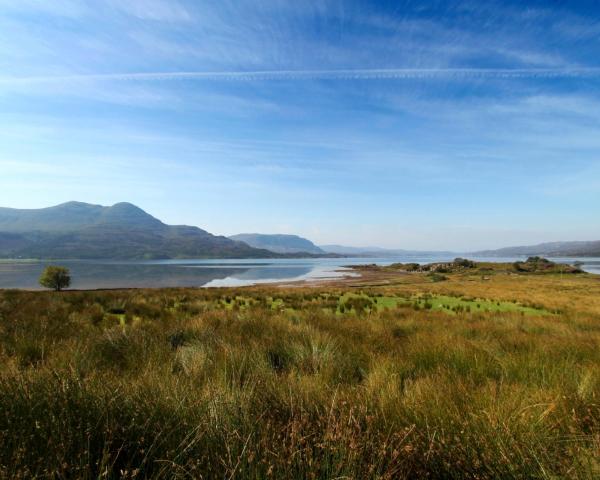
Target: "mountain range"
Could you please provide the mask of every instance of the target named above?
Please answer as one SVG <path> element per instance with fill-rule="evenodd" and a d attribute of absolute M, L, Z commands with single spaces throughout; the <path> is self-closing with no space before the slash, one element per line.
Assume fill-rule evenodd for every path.
<path fill-rule="evenodd" d="M 10 258 L 77 259 L 157 259 L 180 258 L 272 258 L 280 255 L 264 249 L 256 249 L 244 243 L 221 236 L 216 236 L 196 227 L 180 225 L 176 226 L 167 225 L 131 203 L 118 203 L 110 207 L 77 202 L 69 202 L 53 207 L 31 210 L 0 208 L 0 257 Z"/>
<path fill-rule="evenodd" d="M 570 241 L 568 242 L 551 242 L 534 245 L 509 247 L 493 250 L 487 250 L 475 252 L 471 255 L 485 257 L 502 257 L 525 256 L 538 255 L 550 257 L 600 257 L 600 241 Z"/>
<path fill-rule="evenodd" d="M 380 258 L 392 257 L 431 256 L 449 256 L 453 255 L 453 252 L 443 251 L 423 251 L 399 249 L 391 249 L 373 246 L 361 247 L 354 247 L 334 244 L 332 245 L 320 245 L 319 248 L 328 253 L 350 256 Z"/>
<path fill-rule="evenodd" d="M 309 253 L 315 255 L 323 255 L 327 253 L 309 240 L 296 235 L 276 234 L 261 234 L 254 233 L 250 234 L 239 234 L 228 237 L 236 241 L 241 241 L 255 248 L 260 248 L 269 250 L 273 252 L 284 254 L 303 253 Z"/>
<path fill-rule="evenodd" d="M 377 247 L 351 247 L 339 245 L 319 245 L 324 252 L 350 256 L 373 257 L 410 257 L 429 256 L 450 257 L 454 256 L 477 257 L 511 257 L 532 256 L 561 257 L 600 257 L 600 241 L 568 241 L 566 242 L 552 242 L 526 246 L 518 246 L 472 252 L 430 251 L 420 251 L 396 249 L 388 249 Z"/>
<path fill-rule="evenodd" d="M 374 247 L 351 247 L 339 245 L 316 245 L 309 240 L 295 235 L 269 234 L 240 234 L 229 237 L 217 236 L 197 227 L 182 225 L 167 225 L 133 204 L 122 202 L 109 207 L 79 202 L 69 202 L 57 206 L 39 209 L 22 209 L 0 208 L 0 258 L 80 259 L 158 259 L 181 258 L 280 258 L 326 256 L 402 257 L 434 255 L 440 256 L 511 257 L 540 255 L 550 257 L 600 257 L 600 241 L 556 242 L 527 246 L 521 246 L 459 254 L 448 252 L 415 251 Z"/>

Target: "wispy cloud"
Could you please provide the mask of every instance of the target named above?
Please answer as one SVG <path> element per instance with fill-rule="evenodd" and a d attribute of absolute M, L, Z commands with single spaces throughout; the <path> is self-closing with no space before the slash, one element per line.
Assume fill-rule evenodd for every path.
<path fill-rule="evenodd" d="M 74 18 L 85 16 L 94 16 L 97 12 L 107 8 L 144 20 L 164 21 L 168 22 L 189 21 L 194 17 L 189 10 L 176 0 L 96 0 L 92 2 L 84 0 L 54 0 L 50 1 L 44 0 L 0 0 L 0 10 L 10 13 L 23 14 L 31 13 Z"/>
<path fill-rule="evenodd" d="M 182 21 L 186 22 L 192 20 L 193 16 L 187 8 L 175 0 L 106 0 L 109 6 L 128 14 L 143 20 L 150 20 L 172 22 L 178 22 Z"/>
<path fill-rule="evenodd" d="M 52 16 L 75 18 L 80 17 L 90 12 L 89 8 L 81 0 L 54 0 L 50 1 L 42 0 L 0 0 L 0 11 L 19 14 L 24 13 L 34 12 Z"/>
<path fill-rule="evenodd" d="M 496 78 L 505 79 L 534 78 L 548 79 L 553 78 L 586 77 L 600 77 L 600 67 L 580 67 L 578 68 L 535 68 L 517 69 L 473 68 L 418 68 L 311 70 L 270 70 L 248 71 L 202 71 L 146 72 L 60 75 L 56 76 L 0 77 L 0 84 L 9 85 L 13 84 L 94 81 L 155 81 L 178 80 L 227 80 L 250 81 L 275 80 L 325 80 L 330 79 L 341 80 L 416 79 L 429 79 L 442 78 L 451 80 Z"/>

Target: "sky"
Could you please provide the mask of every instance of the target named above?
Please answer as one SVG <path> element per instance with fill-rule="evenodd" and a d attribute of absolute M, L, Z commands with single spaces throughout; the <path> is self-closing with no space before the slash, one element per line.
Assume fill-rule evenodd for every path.
<path fill-rule="evenodd" d="M 167 223 L 195 225 L 218 235 L 249 232 L 301 234 L 319 244 L 374 245 L 393 248 L 473 250 L 556 240 L 600 240 L 600 3 L 592 1 L 507 1 L 165 0 L 0 0 L 0 207 L 41 208 L 72 200 L 108 205 L 123 201 L 134 203 Z"/>

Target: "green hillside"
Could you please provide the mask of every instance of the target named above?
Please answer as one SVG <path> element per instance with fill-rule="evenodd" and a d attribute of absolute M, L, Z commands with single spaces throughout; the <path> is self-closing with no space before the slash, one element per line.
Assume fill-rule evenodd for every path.
<path fill-rule="evenodd" d="M 214 235 L 196 227 L 167 225 L 134 205 L 127 203 L 121 203 L 108 207 L 77 202 L 70 202 L 58 206 L 34 210 L 0 208 L 0 258 L 107 259 L 230 258 L 268 258 L 279 256 L 269 250 L 253 248 L 245 243 Z"/>

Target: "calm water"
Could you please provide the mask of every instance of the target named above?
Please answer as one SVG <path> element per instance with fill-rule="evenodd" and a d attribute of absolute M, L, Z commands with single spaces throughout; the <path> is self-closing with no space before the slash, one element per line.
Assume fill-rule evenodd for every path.
<path fill-rule="evenodd" d="M 452 260 L 446 257 L 398 257 L 392 258 L 281 259 L 249 260 L 183 260 L 126 262 L 118 261 L 59 261 L 51 263 L 63 265 L 70 269 L 73 281 L 72 288 L 81 289 L 163 287 L 210 287 L 243 286 L 261 283 L 308 280 L 322 278 L 332 278 L 353 274 L 343 266 L 353 264 L 372 264 L 387 265 L 398 262 L 412 262 L 425 263 Z M 0 288 L 39 289 L 38 280 L 41 270 L 51 262 L 24 261 L 0 261 Z M 553 259 L 566 263 L 572 263 L 578 260 L 584 262 L 584 270 L 600 274 L 600 258 L 570 259 Z M 493 261 L 514 261 L 518 259 L 512 258 L 477 259 Z"/>

